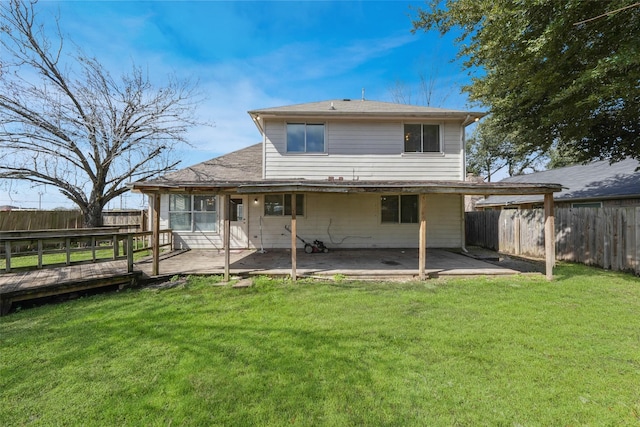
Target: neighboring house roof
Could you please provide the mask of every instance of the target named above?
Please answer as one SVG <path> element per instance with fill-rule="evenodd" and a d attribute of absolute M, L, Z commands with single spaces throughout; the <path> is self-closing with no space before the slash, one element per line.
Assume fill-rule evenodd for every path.
<path fill-rule="evenodd" d="M 326 118 L 372 117 L 381 118 L 387 117 L 392 118 L 426 118 L 457 119 L 470 123 L 485 116 L 485 112 L 476 112 L 410 105 L 376 101 L 340 99 L 342 100 L 330 100 L 285 106 L 252 110 L 248 112 L 256 122 L 262 117 L 303 117 Z"/>
<path fill-rule="evenodd" d="M 564 187 L 562 191 L 554 195 L 555 201 L 580 201 L 631 198 L 640 197 L 640 171 L 636 171 L 640 164 L 637 160 L 630 158 L 610 165 L 609 161 L 599 161 L 584 165 L 576 165 L 507 178 L 499 182 L 516 184 L 523 183 L 559 183 Z M 482 207 L 526 204 L 543 202 L 543 196 L 528 195 L 530 196 L 493 196 L 477 202 L 476 206 Z"/>

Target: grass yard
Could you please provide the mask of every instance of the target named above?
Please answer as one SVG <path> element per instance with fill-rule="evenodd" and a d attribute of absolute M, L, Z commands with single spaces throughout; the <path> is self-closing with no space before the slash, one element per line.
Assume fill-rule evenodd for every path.
<path fill-rule="evenodd" d="M 91 297 L 62 304 L 24 310 L 0 319 L 0 425 L 232 425 L 237 426 L 330 425 L 408 426 L 491 425 L 529 426 L 582 425 L 640 425 L 640 278 L 564 263 L 557 270 L 557 280 L 550 283 L 538 276 L 430 280 L 425 282 L 402 283 L 287 281 L 257 278 L 252 288 L 236 289 L 214 284 L 219 278 L 190 278 L 186 284 L 169 289 L 143 289 Z"/>

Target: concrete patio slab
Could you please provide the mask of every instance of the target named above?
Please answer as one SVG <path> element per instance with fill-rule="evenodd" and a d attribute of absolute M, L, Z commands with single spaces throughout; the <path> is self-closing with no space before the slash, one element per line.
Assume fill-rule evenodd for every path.
<path fill-rule="evenodd" d="M 302 276 L 321 276 L 330 277 L 336 275 L 361 278 L 367 277 L 384 278 L 415 278 L 419 277 L 418 266 L 418 249 L 356 249 L 352 250 L 337 250 L 326 253 L 307 254 L 302 249 L 297 252 L 297 275 Z M 430 249 L 427 251 L 426 272 L 430 277 L 453 275 L 508 275 L 522 272 L 512 266 L 508 268 L 448 250 Z M 255 250 L 232 250 L 230 256 L 230 273 L 238 276 L 263 275 L 286 276 L 291 274 L 291 254 L 289 250 L 269 250 L 263 253 Z M 195 274 L 193 275 L 224 274 L 224 252 L 216 250 L 190 250 L 172 252 L 161 257 L 160 266 L 160 275 L 165 276 Z M 149 277 L 151 272 L 151 260 L 145 260 L 136 263 L 136 269 L 140 269 Z"/>

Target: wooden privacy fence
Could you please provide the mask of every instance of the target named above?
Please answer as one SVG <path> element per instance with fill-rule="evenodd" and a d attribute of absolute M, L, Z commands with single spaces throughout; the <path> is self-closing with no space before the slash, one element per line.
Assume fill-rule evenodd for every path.
<path fill-rule="evenodd" d="M 83 222 L 81 213 L 77 210 L 55 210 L 51 211 L 35 210 L 13 210 L 11 211 L 0 211 L 0 231 L 33 230 L 58 229 L 78 229 L 83 227 Z M 148 220 L 147 210 L 121 210 L 117 211 L 103 211 L 103 226 L 116 226 L 122 231 L 144 231 L 148 230 L 147 224 Z"/>
<path fill-rule="evenodd" d="M 145 210 L 119 210 L 117 211 L 104 211 L 102 216 L 103 222 L 103 226 L 116 226 L 122 231 L 148 231 L 148 212 Z"/>
<path fill-rule="evenodd" d="M 640 207 L 632 207 L 620 208 L 561 208 L 555 210 L 556 258 L 614 270 L 633 271 L 640 275 Z M 530 256 L 544 258 L 544 213 L 540 208 L 531 210 L 512 210 L 469 212 L 465 213 L 466 227 L 466 241 L 468 246 L 479 246 L 509 254 Z"/>
<path fill-rule="evenodd" d="M 13 210 L 11 211 L 0 211 L 0 231 L 29 230 L 56 229 L 74 229 L 82 227 L 82 218 L 80 212 L 75 210 L 56 210 L 52 211 L 32 210 Z"/>

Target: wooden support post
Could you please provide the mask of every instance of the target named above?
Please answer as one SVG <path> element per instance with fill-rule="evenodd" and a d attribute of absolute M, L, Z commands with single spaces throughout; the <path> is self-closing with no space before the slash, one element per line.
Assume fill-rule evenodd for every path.
<path fill-rule="evenodd" d="M 134 242 L 132 234 L 128 234 L 126 239 L 125 244 L 127 259 L 127 270 L 128 274 L 133 272 L 134 258 L 134 246 L 133 242 Z"/>
<path fill-rule="evenodd" d="M 555 226 L 553 193 L 548 193 L 544 195 L 545 230 L 545 238 L 546 276 L 547 280 L 553 280 L 553 268 L 555 264 Z"/>
<path fill-rule="evenodd" d="M 90 239 L 90 243 L 92 251 L 92 262 L 96 262 L 96 246 L 98 243 L 98 242 L 95 236 L 92 236 Z"/>
<path fill-rule="evenodd" d="M 153 212 L 152 227 L 153 225 L 152 234 L 153 241 L 152 250 L 153 255 L 152 268 L 152 275 L 155 276 L 159 274 L 160 235 L 160 194 L 153 194 Z"/>
<path fill-rule="evenodd" d="M 113 254 L 112 260 L 116 260 L 119 256 L 119 242 L 118 235 L 114 234 L 112 238 Z M 123 250 L 126 251 L 126 247 L 123 247 Z"/>
<path fill-rule="evenodd" d="M 419 217 L 420 221 L 419 232 L 419 276 L 420 280 L 424 280 L 426 276 L 425 272 L 426 266 L 426 205 L 427 207 L 426 198 L 426 194 L 419 194 Z"/>
<path fill-rule="evenodd" d="M 65 240 L 66 250 L 66 264 L 67 266 L 71 264 L 71 240 L 68 236 Z"/>
<path fill-rule="evenodd" d="M 10 273 L 11 269 L 11 256 L 12 248 L 11 241 L 7 240 L 6 242 L 5 240 L 5 271 Z"/>
<path fill-rule="evenodd" d="M 224 257 L 225 261 L 224 274 L 224 281 L 227 282 L 230 280 L 230 243 L 231 241 L 230 236 L 231 232 L 230 221 L 231 197 L 229 194 L 223 196 L 224 200 L 224 252 L 225 250 Z"/>
<path fill-rule="evenodd" d="M 42 239 L 38 239 L 37 243 L 38 257 L 38 263 L 37 268 L 39 269 L 43 268 L 43 241 Z M 9 265 L 8 262 L 7 265 Z"/>
<path fill-rule="evenodd" d="M 291 278 L 294 283 L 297 279 L 297 249 L 296 251 L 297 243 L 297 231 L 296 208 L 296 193 L 292 193 L 291 196 L 291 261 L 292 265 L 291 270 Z"/>

